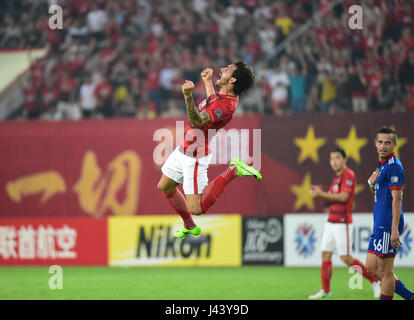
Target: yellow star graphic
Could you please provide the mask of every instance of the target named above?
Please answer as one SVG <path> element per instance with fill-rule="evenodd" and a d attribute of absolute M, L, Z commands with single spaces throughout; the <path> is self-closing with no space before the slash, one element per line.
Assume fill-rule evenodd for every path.
<path fill-rule="evenodd" d="M 360 149 L 364 147 L 368 142 L 368 138 L 358 138 L 355 126 L 353 125 L 350 130 L 347 138 L 340 138 L 336 139 L 336 144 L 343 149 L 344 149 L 348 157 L 349 158 L 353 158 L 358 165 L 361 161 L 360 154 Z"/>
<path fill-rule="evenodd" d="M 319 163 L 318 149 L 323 146 L 326 142 L 326 138 L 316 138 L 315 135 L 314 126 L 310 125 L 304 138 L 294 138 L 294 144 L 300 148 L 300 154 L 298 158 L 298 163 L 303 163 L 307 158 L 311 158 L 315 163 Z"/>
<path fill-rule="evenodd" d="M 314 210 L 314 200 L 309 193 L 309 189 L 311 185 L 311 177 L 309 173 L 306 173 L 305 177 L 301 185 L 293 185 L 291 186 L 291 190 L 296 196 L 296 200 L 294 206 L 294 210 L 297 211 L 304 206 L 311 210 Z"/>
<path fill-rule="evenodd" d="M 405 137 L 398 137 L 397 142 L 397 144 L 394 150 L 395 154 L 398 159 L 400 159 L 400 156 L 399 151 L 407 142 L 407 138 Z M 394 126 L 392 124 L 391 128 L 395 130 L 396 130 Z"/>

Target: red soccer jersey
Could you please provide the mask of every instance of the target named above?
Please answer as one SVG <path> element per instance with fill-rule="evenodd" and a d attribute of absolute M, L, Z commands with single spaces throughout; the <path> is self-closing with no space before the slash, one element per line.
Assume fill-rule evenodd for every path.
<path fill-rule="evenodd" d="M 330 205 L 328 221 L 334 223 L 352 223 L 352 207 L 354 199 L 355 192 L 356 180 L 353 170 L 348 168 L 339 176 L 335 176 L 331 186 L 328 193 L 336 194 L 342 192 L 348 192 L 349 196 L 346 203 L 338 202 L 332 202 Z"/>
<path fill-rule="evenodd" d="M 208 140 L 209 136 L 209 129 L 213 129 L 217 131 L 225 126 L 232 118 L 238 103 L 238 97 L 230 95 L 212 94 L 198 105 L 198 110 L 200 111 L 207 110 L 211 120 L 209 124 L 203 126 L 198 128 L 193 128 L 189 123 L 187 126 L 184 133 L 184 138 L 181 143 L 180 148 L 181 152 L 189 156 L 197 158 L 205 156 L 211 153 Z M 197 132 L 196 129 L 202 130 Z M 211 133 L 209 138 L 212 138 Z M 200 132 L 200 134 L 196 133 Z"/>

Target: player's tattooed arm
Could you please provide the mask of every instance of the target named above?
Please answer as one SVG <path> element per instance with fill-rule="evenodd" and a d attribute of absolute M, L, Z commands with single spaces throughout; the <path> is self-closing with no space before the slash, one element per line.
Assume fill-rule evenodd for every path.
<path fill-rule="evenodd" d="M 192 92 L 194 88 L 193 82 L 186 80 L 182 86 L 182 90 L 185 100 L 187 115 L 189 122 L 192 127 L 199 127 L 206 124 L 210 123 L 210 117 L 206 111 L 204 110 L 200 112 L 198 111 L 193 98 Z"/>

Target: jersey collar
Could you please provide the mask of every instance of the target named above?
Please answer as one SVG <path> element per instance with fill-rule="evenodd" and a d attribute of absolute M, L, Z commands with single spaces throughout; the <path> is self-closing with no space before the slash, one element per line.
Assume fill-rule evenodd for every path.
<path fill-rule="evenodd" d="M 392 153 L 386 158 L 378 162 L 381 164 L 383 164 L 389 160 L 393 157 L 395 156 L 395 152 Z"/>
<path fill-rule="evenodd" d="M 231 95 L 221 94 L 217 93 L 217 96 L 222 97 L 228 98 L 236 100 L 240 99 L 237 97 L 239 96 Z"/>

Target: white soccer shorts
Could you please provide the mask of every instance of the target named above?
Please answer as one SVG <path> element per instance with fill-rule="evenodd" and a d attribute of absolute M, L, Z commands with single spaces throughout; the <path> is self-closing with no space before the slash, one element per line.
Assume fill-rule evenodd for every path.
<path fill-rule="evenodd" d="M 352 224 L 340 223 L 336 223 L 326 222 L 323 233 L 321 243 L 321 251 L 338 252 L 339 256 L 346 255 L 350 255 L 351 248 L 352 244 L 352 233 L 353 231 Z"/>
<path fill-rule="evenodd" d="M 205 188 L 208 184 L 208 177 L 207 173 L 209 165 L 212 159 L 212 154 L 196 159 L 183 154 L 177 147 L 167 159 L 161 169 L 164 175 L 178 183 L 183 184 L 183 189 L 185 194 L 202 194 Z"/>

